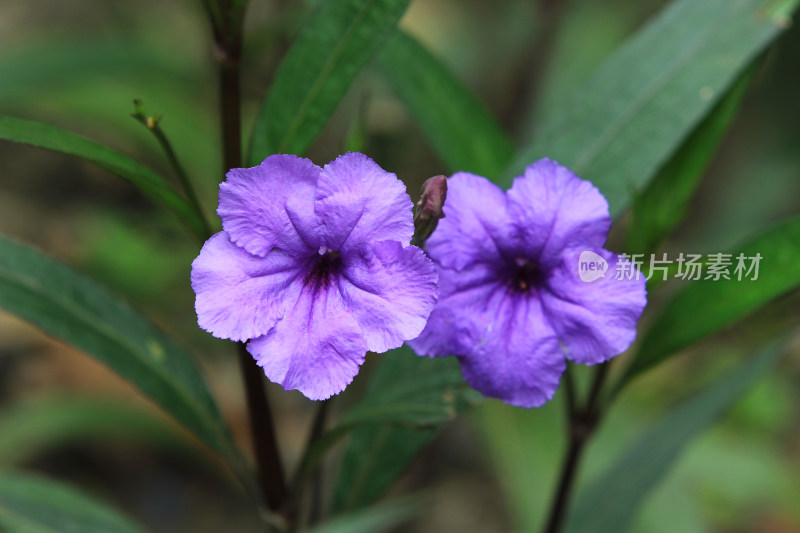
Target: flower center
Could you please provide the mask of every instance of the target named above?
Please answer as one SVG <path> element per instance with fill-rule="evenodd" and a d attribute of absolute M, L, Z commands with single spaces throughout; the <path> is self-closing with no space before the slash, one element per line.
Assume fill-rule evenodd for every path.
<path fill-rule="evenodd" d="M 532 287 L 536 287 L 543 279 L 543 274 L 536 264 L 529 261 L 523 258 L 517 258 L 515 261 L 515 268 L 512 275 L 512 288 L 520 292 L 528 292 Z"/>
<path fill-rule="evenodd" d="M 339 251 L 333 250 L 323 246 L 319 250 L 319 256 L 313 259 L 311 266 L 305 280 L 306 285 L 311 285 L 317 288 L 328 286 L 333 278 L 340 272 L 342 264 Z"/>

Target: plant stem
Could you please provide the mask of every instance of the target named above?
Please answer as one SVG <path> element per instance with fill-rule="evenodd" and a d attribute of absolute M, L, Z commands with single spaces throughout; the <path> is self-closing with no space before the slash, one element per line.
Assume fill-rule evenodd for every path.
<path fill-rule="evenodd" d="M 576 409 L 575 392 L 569 368 L 565 374 L 569 419 L 569 446 L 561 468 L 557 487 L 545 529 L 545 533 L 557 533 L 561 531 L 573 490 L 575 480 L 586 444 L 594 432 L 600 420 L 600 414 L 598 402 L 601 390 L 606 378 L 609 364 L 605 362 L 597 367 L 584 409 Z"/>
<path fill-rule="evenodd" d="M 219 73 L 220 117 L 223 135 L 222 139 L 224 155 L 223 160 L 223 169 L 226 173 L 229 169 L 241 167 L 242 163 L 240 83 L 239 62 L 238 56 L 234 56 L 229 52 L 222 52 L 219 64 Z"/>
<path fill-rule="evenodd" d="M 322 465 L 318 463 L 313 472 L 312 477 L 311 498 L 309 510 L 309 524 L 313 525 L 322 517 L 323 495 L 322 491 L 323 481 L 323 474 Z M 324 433 L 327 416 L 332 398 L 320 403 L 315 416 L 306 449 L 306 454 Z"/>
<path fill-rule="evenodd" d="M 204 214 L 197 194 L 186 172 L 177 157 L 168 139 L 162 129 L 158 125 L 151 129 L 166 155 L 168 160 L 177 176 L 185 193 L 200 217 L 203 223 L 205 231 L 210 238 L 211 234 L 211 228 Z"/>
<path fill-rule="evenodd" d="M 239 346 L 239 358 L 244 381 L 255 456 L 259 475 L 259 484 L 265 498 L 267 506 L 274 511 L 286 511 L 287 493 L 270 406 L 264 389 L 262 372 L 242 342 Z"/>
<path fill-rule="evenodd" d="M 577 403 L 576 392 L 571 368 L 568 364 L 566 371 L 564 373 L 564 385 L 566 396 L 566 402 L 567 420 L 572 420 L 575 418 L 577 411 Z"/>
<path fill-rule="evenodd" d="M 563 463 L 558 485 L 555 495 L 554 503 L 551 507 L 547 525 L 545 529 L 545 533 L 556 533 L 560 531 L 562 527 L 567 507 L 571 494 L 573 485 L 586 441 L 586 438 L 570 438 L 569 447 Z"/>
<path fill-rule="evenodd" d="M 197 213 L 203 225 L 203 230 L 205 234 L 204 240 L 211 236 L 211 228 L 209 222 L 205 216 L 198 197 L 189 177 L 179 160 L 168 138 L 160 126 L 160 116 L 154 117 L 149 117 L 142 111 L 140 111 L 141 102 L 136 99 L 137 112 L 131 115 L 144 125 L 148 130 L 152 132 L 165 154 L 190 202 Z"/>
<path fill-rule="evenodd" d="M 219 70 L 219 101 L 221 130 L 223 149 L 223 173 L 232 168 L 241 167 L 242 155 L 241 132 L 240 65 L 242 48 L 243 3 L 232 0 L 220 0 L 217 20 L 212 20 Z M 239 358 L 244 381 L 255 456 L 259 475 L 259 482 L 267 506 L 274 511 L 286 513 L 288 493 L 283 472 L 272 415 L 264 385 L 263 373 L 243 344 L 239 344 Z"/>
<path fill-rule="evenodd" d="M 599 416 L 598 408 L 599 410 L 599 396 L 606 379 L 609 370 L 610 362 L 606 362 L 597 366 L 592 384 L 587 401 L 587 411 L 594 411 L 592 416 Z"/>

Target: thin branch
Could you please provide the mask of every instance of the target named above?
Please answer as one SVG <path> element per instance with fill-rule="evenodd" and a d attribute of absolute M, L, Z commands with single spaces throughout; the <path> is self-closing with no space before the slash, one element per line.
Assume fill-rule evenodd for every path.
<path fill-rule="evenodd" d="M 255 457 L 259 475 L 259 485 L 266 500 L 267 506 L 274 511 L 283 511 L 287 500 L 287 490 L 278 448 L 274 424 L 267 396 L 263 384 L 263 375 L 252 357 L 247 351 L 244 344 L 239 344 L 239 352 L 240 364 L 244 381 Z"/>
<path fill-rule="evenodd" d="M 586 444 L 597 428 L 601 415 L 598 402 L 602 388 L 607 376 L 609 363 L 607 362 L 597 366 L 585 406 L 581 409 L 576 409 L 574 402 L 574 385 L 568 369 L 565 375 L 565 384 L 567 388 L 568 401 L 572 406 L 569 410 L 569 444 L 566 456 L 562 464 L 557 487 L 545 529 L 545 533 L 556 533 L 561 532 L 571 498 L 578 470 Z"/>
<path fill-rule="evenodd" d="M 564 383 L 566 398 L 567 420 L 570 421 L 575 419 L 577 411 L 577 401 L 574 380 L 571 368 L 568 363 L 565 373 L 564 371 Z"/>
<path fill-rule="evenodd" d="M 216 55 L 219 71 L 219 101 L 221 133 L 223 152 L 223 173 L 242 166 L 240 71 L 242 44 L 243 7 L 245 3 L 232 0 L 219 0 L 218 19 L 211 21 L 214 32 Z M 263 372 L 246 349 L 244 344 L 239 344 L 240 364 L 243 376 L 260 485 L 269 508 L 283 515 L 287 513 L 289 495 L 283 471 L 272 414 L 264 386 Z M 291 516 L 286 516 L 287 521 L 291 522 Z"/>
<path fill-rule="evenodd" d="M 569 501 L 584 447 L 586 443 L 586 439 L 575 439 L 570 439 L 568 451 L 561 468 L 561 473 L 554 499 L 550 512 L 547 524 L 544 531 L 547 533 L 555 533 L 561 531 Z"/>
<path fill-rule="evenodd" d="M 599 403 L 600 393 L 607 377 L 610 366 L 610 362 L 608 361 L 597 366 L 595 372 L 594 378 L 592 383 L 587 401 L 587 405 L 586 409 L 587 413 L 595 417 L 599 416 Z"/>
<path fill-rule="evenodd" d="M 321 519 L 323 507 L 323 468 L 322 464 L 317 464 L 312 475 L 311 498 L 309 512 L 309 524 L 312 525 Z M 322 402 L 319 406 L 316 413 L 309 438 L 306 448 L 306 454 L 324 433 L 328 413 L 330 408 L 331 398 Z"/>
<path fill-rule="evenodd" d="M 198 197 L 189 177 L 179 160 L 168 138 L 160 126 L 162 115 L 152 116 L 147 115 L 140 100 L 134 100 L 135 112 L 130 115 L 144 125 L 154 136 L 163 150 L 187 197 L 201 219 L 206 237 L 211 237 L 211 231 L 210 225 L 204 213 Z"/>

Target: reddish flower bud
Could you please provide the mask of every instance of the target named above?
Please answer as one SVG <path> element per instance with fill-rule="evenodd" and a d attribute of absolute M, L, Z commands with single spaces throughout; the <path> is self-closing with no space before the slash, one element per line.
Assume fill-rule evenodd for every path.
<path fill-rule="evenodd" d="M 447 191 L 447 178 L 441 175 L 430 178 L 423 183 L 421 196 L 414 209 L 414 221 L 415 231 L 412 243 L 419 247 L 423 247 L 425 242 L 435 229 L 439 219 L 444 218 L 443 207 L 446 199 Z"/>

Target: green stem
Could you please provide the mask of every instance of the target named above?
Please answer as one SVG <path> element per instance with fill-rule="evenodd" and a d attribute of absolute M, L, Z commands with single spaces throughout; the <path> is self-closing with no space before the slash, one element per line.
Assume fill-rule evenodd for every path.
<path fill-rule="evenodd" d="M 209 222 L 205 216 L 197 194 L 185 170 L 179 160 L 168 138 L 160 126 L 160 117 L 149 117 L 145 114 L 137 110 L 132 116 L 144 125 L 148 130 L 152 132 L 164 152 L 178 179 L 187 197 L 197 213 L 203 225 L 203 229 L 207 238 L 211 236 L 212 232 Z"/>

